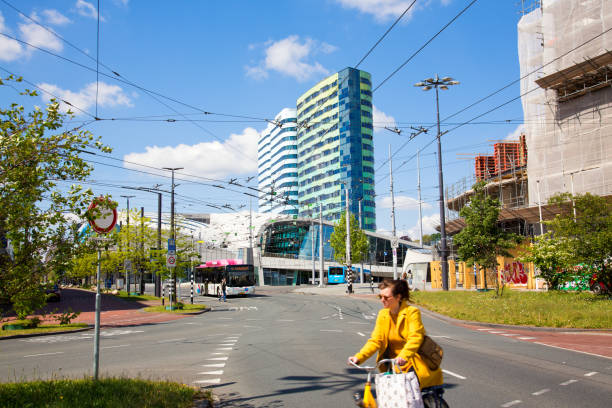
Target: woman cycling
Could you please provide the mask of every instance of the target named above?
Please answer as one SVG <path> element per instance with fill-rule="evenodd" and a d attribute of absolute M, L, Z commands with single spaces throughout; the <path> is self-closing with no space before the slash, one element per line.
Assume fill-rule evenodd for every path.
<path fill-rule="evenodd" d="M 420 310 L 415 307 L 408 305 L 409 299 L 409 289 L 405 280 L 385 280 L 379 284 L 380 292 L 379 296 L 384 307 L 378 314 L 375 327 L 370 338 L 358 353 L 348 359 L 350 363 L 361 364 L 378 351 L 377 362 L 383 359 L 395 359 L 403 372 L 414 371 L 418 378 L 422 389 L 429 387 L 443 384 L 443 379 L 441 367 L 436 370 L 430 370 L 417 352 L 425 335 L 425 330 L 421 320 Z"/>

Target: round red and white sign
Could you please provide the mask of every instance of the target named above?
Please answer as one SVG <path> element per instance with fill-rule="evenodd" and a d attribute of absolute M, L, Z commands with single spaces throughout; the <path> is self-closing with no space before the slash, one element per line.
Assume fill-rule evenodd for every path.
<path fill-rule="evenodd" d="M 94 231 L 100 234 L 105 234 L 111 231 L 114 227 L 117 221 L 117 212 L 115 208 L 110 208 L 100 205 L 108 201 L 103 197 L 98 197 L 93 200 L 88 209 L 89 210 L 97 209 L 98 205 L 100 208 L 95 212 L 94 217 L 89 220 L 90 225 Z"/>

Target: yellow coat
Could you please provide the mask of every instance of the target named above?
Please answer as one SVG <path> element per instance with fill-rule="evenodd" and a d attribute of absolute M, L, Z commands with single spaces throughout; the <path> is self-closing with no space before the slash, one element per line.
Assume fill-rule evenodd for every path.
<path fill-rule="evenodd" d="M 421 318 L 420 309 L 408 305 L 406 301 L 402 301 L 398 314 L 396 328 L 400 337 L 407 341 L 398 356 L 408 361 L 408 364 L 402 369 L 407 370 L 410 366 L 414 367 L 415 372 L 420 382 L 421 388 L 426 388 L 431 386 L 443 384 L 442 370 L 441 367 L 434 371 L 430 370 L 417 352 L 422 342 L 425 335 L 425 330 Z M 388 342 L 389 332 L 391 325 L 391 318 L 389 309 L 383 308 L 378 314 L 375 327 L 370 338 L 359 352 L 355 356 L 360 364 L 365 361 L 376 352 L 378 352 L 376 360 L 377 362 L 385 358 L 384 353 L 387 348 Z"/>

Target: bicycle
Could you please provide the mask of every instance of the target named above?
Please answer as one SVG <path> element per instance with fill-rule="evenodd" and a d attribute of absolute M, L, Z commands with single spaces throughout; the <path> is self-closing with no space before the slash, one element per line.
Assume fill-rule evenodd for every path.
<path fill-rule="evenodd" d="M 354 367 L 367 371 L 367 380 L 364 388 L 363 397 L 360 397 L 359 393 L 355 393 L 353 396 L 354 401 L 357 406 L 364 408 L 377 408 L 377 404 L 371 389 L 371 380 L 372 372 L 377 369 L 380 365 L 387 364 L 393 364 L 394 359 L 382 359 L 374 366 L 360 366 L 351 362 Z M 422 397 L 425 408 L 449 408 L 448 403 L 443 399 L 444 390 L 444 386 L 433 386 L 422 389 L 421 392 Z"/>

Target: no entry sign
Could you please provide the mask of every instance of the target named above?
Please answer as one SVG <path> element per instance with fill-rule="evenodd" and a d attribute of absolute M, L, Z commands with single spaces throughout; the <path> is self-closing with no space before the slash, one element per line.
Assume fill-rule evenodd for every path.
<path fill-rule="evenodd" d="M 93 212 L 93 216 L 88 221 L 93 230 L 99 234 L 105 234 L 111 231 L 114 227 L 117 221 L 117 212 L 115 208 L 111 208 L 110 201 L 103 197 L 96 197 L 87 209 L 91 212 Z"/>

